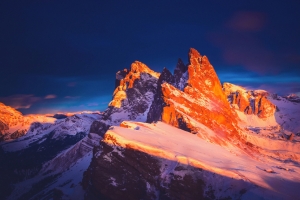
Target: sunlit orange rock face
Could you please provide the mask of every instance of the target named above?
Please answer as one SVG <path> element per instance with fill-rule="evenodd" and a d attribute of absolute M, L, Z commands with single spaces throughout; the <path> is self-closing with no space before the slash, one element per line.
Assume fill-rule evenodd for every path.
<path fill-rule="evenodd" d="M 22 136 L 26 134 L 31 125 L 36 122 L 36 123 L 41 122 L 53 122 L 55 118 L 50 118 L 45 115 L 31 115 L 23 116 L 22 113 L 13 108 L 9 106 L 7 106 L 2 103 L 0 103 L 0 141 L 4 140 L 15 139 Z"/>
<path fill-rule="evenodd" d="M 225 137 L 232 135 L 237 135 L 236 116 L 232 110 L 215 71 L 213 67 L 206 56 L 202 56 L 196 49 L 190 49 L 189 56 L 189 63 L 186 74 L 187 78 L 184 88 L 181 90 L 175 87 L 177 84 L 171 81 L 162 81 L 161 88 L 161 97 L 163 104 L 161 112 L 156 111 L 159 116 L 155 120 L 161 120 L 172 125 L 195 133 L 199 131 L 197 124 L 202 124 L 214 131 L 220 136 Z M 148 117 L 153 115 L 153 111 L 157 106 L 154 101 L 149 112 Z M 163 76 L 164 72 L 160 75 Z M 149 123 L 152 120 L 148 120 Z"/>
<path fill-rule="evenodd" d="M 237 105 L 238 109 L 246 114 L 253 114 L 263 119 L 273 116 L 276 111 L 276 106 L 267 99 L 268 94 L 269 95 L 266 91 L 260 90 L 248 91 L 244 88 L 228 83 L 224 83 L 223 85 L 223 89 L 229 100 L 231 104 L 236 105 Z"/>

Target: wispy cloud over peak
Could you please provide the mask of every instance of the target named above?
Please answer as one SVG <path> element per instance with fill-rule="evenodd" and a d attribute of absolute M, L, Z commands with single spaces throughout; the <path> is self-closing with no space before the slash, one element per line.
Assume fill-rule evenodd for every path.
<path fill-rule="evenodd" d="M 81 97 L 79 96 L 66 96 L 63 98 L 68 99 L 79 99 Z"/>
<path fill-rule="evenodd" d="M 2 102 L 16 109 L 26 109 L 30 108 L 33 104 L 38 102 L 42 100 L 42 98 L 34 96 L 35 95 L 29 94 L 17 94 L 19 95 L 14 95 L 6 97 L 0 97 L 0 102 Z"/>
<path fill-rule="evenodd" d="M 48 99 L 53 99 L 57 98 L 57 96 L 53 94 L 48 94 L 50 95 L 47 95 L 43 98 Z"/>

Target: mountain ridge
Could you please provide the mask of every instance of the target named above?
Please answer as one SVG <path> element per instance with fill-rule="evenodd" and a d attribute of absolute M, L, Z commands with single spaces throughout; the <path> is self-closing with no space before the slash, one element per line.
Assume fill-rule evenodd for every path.
<path fill-rule="evenodd" d="M 294 198 L 300 195 L 296 187 L 300 182 L 300 165 L 300 127 L 298 123 L 300 107 L 295 96 L 283 97 L 260 90 L 249 91 L 233 84 L 221 84 L 217 74 L 206 56 L 202 56 L 196 49 L 191 48 L 188 54 L 189 62 L 185 64 L 179 59 L 173 73 L 164 67 L 161 73 L 155 72 L 143 63 L 136 61 L 127 69 L 116 72 L 116 86 L 107 109 L 101 113 L 78 114 L 62 119 L 57 119 L 56 125 L 44 126 L 38 125 L 35 131 L 12 142 L 5 142 L 0 146 L 5 150 L 13 149 L 16 143 L 20 148 L 14 152 L 30 150 L 30 145 L 23 145 L 27 141 L 33 144 L 39 142 L 50 153 L 51 147 L 46 143 L 55 141 L 64 144 L 72 139 L 76 142 L 70 146 L 64 145 L 61 151 L 55 153 L 47 160 L 40 163 L 38 170 L 24 180 L 13 183 L 15 188 L 8 199 L 29 198 L 52 198 L 56 195 L 66 199 L 119 199 L 126 196 L 130 199 L 174 199 L 181 198 L 194 199 L 198 198 L 211 199 L 243 199 L 252 198 L 281 199 Z M 30 136 L 36 140 L 24 140 Z"/>

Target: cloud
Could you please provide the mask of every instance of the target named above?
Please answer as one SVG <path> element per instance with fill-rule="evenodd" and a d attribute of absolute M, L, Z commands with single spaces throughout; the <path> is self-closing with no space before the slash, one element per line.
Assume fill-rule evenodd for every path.
<path fill-rule="evenodd" d="M 52 99 L 57 98 L 57 96 L 53 94 L 48 94 L 50 95 L 47 95 L 43 98 L 48 99 Z"/>
<path fill-rule="evenodd" d="M 38 102 L 42 100 L 42 98 L 41 97 L 37 97 L 31 94 L 27 95 L 19 94 L 21 95 L 14 95 L 6 97 L 2 97 L 0 98 L 0 102 L 4 102 L 3 103 L 16 109 L 22 109 L 20 108 L 26 109 L 30 108 L 33 104 Z"/>
<path fill-rule="evenodd" d="M 63 98 L 68 99 L 79 99 L 81 97 L 79 96 L 66 96 Z"/>
<path fill-rule="evenodd" d="M 241 12 L 236 12 L 232 17 L 226 24 L 226 26 L 234 30 L 241 31 L 257 31 L 262 30 L 266 23 L 266 15 L 263 13 L 258 12 L 254 12 L 244 11 L 245 12 L 239 11 Z"/>

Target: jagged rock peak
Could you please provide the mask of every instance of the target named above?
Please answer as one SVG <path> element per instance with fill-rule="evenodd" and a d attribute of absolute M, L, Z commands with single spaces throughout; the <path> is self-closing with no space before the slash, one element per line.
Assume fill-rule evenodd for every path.
<path fill-rule="evenodd" d="M 188 93 L 191 89 L 195 90 L 195 89 L 207 95 L 215 100 L 219 99 L 221 101 L 226 101 L 226 97 L 223 91 L 222 92 L 222 87 L 219 79 L 213 67 L 206 56 L 201 56 L 199 52 L 195 49 L 191 48 L 189 52 L 189 56 L 188 75 L 189 77 L 187 81 L 188 86 L 184 88 L 186 93 Z"/>
<path fill-rule="evenodd" d="M 237 134 L 236 123 L 236 118 L 235 114 L 231 108 L 226 96 L 222 89 L 222 87 L 213 67 L 209 62 L 206 56 L 201 56 L 199 52 L 194 49 L 190 49 L 189 54 L 190 61 L 186 72 L 184 72 L 186 68 L 181 61 L 178 62 L 177 69 L 178 74 L 173 76 L 175 80 L 173 83 L 171 74 L 166 70 L 163 71 L 158 83 L 157 92 L 148 114 L 147 122 L 151 122 L 159 120 L 190 132 L 197 133 L 199 128 L 192 122 L 193 120 L 200 123 L 219 133 L 222 138 L 223 134 L 227 136 Z M 180 68 L 183 69 L 181 72 Z"/>
<path fill-rule="evenodd" d="M 135 73 L 147 73 L 156 78 L 159 78 L 160 73 L 156 72 L 152 70 L 147 66 L 143 63 L 139 61 L 136 61 L 132 63 L 130 68 L 130 72 Z"/>
<path fill-rule="evenodd" d="M 187 71 L 187 67 L 179 57 L 175 70 L 174 68 L 174 75 L 178 72 L 179 72 L 183 73 Z"/>
<path fill-rule="evenodd" d="M 190 48 L 189 55 L 189 60 L 190 64 L 195 65 L 197 65 L 199 63 L 199 59 L 203 58 L 202 57 L 199 52 L 195 49 L 194 48 Z"/>
<path fill-rule="evenodd" d="M 161 74 L 152 70 L 147 66 L 143 63 L 138 61 L 136 61 L 131 64 L 130 70 L 125 69 L 122 71 L 118 71 L 116 74 L 116 86 L 115 90 L 113 94 L 113 98 L 109 105 L 110 106 L 114 107 L 119 108 L 122 106 L 122 101 L 126 99 L 127 99 L 127 90 L 134 87 L 134 84 L 136 80 L 144 79 L 143 78 L 142 74 L 147 74 L 151 77 L 158 79 L 160 75 Z"/>
<path fill-rule="evenodd" d="M 171 72 L 166 68 L 164 68 L 160 76 L 158 81 L 158 85 L 159 85 L 165 82 L 172 84 L 174 82 L 174 78 Z"/>
<path fill-rule="evenodd" d="M 174 70 L 174 86 L 182 91 L 185 86 L 186 83 L 188 78 L 187 67 L 180 58 L 179 60 L 178 58 L 178 61 L 175 69 Z"/>
<path fill-rule="evenodd" d="M 165 105 L 165 103 L 163 99 L 162 88 L 162 84 L 165 83 L 174 84 L 174 77 L 171 73 L 167 68 L 164 68 L 157 82 L 157 86 L 153 101 L 147 116 L 147 122 L 152 123 L 150 122 L 155 122 L 159 120 L 161 120 L 161 113 L 163 112 L 163 108 Z"/>

